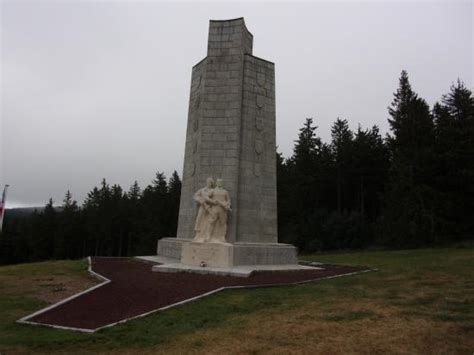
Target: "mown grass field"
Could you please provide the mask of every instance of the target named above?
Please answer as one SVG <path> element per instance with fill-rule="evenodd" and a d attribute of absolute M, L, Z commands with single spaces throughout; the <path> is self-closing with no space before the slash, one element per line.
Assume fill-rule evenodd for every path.
<path fill-rule="evenodd" d="M 322 353 L 326 354 L 369 353 L 474 354 L 474 244 L 449 248 L 396 251 L 377 251 L 308 255 L 302 258 L 329 263 L 370 266 L 380 271 L 320 281 L 304 285 L 248 290 L 228 290 L 201 300 L 91 334 L 18 324 L 15 320 L 96 282 L 87 274 L 85 261 L 60 261 L 0 267 L 0 354 L 33 353 L 122 353 L 126 354 L 191 353 L 221 354 L 228 353 Z"/>

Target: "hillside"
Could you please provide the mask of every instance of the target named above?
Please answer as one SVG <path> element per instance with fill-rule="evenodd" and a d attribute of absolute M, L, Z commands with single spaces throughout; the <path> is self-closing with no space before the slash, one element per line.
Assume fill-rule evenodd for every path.
<path fill-rule="evenodd" d="M 14 324 L 15 320 L 67 295 L 97 282 L 87 274 L 85 261 L 58 261 L 0 267 L 0 353 L 85 353 L 97 352 L 150 354 L 155 353 L 230 353 L 307 352 L 344 354 L 349 353 L 472 353 L 474 346 L 474 247 L 470 244 L 449 248 L 391 251 L 369 251 L 331 254 L 307 255 L 303 258 L 330 263 L 369 266 L 379 271 L 302 285 L 250 290 L 229 290 L 198 301 L 139 319 L 92 334 L 85 334 L 26 325 Z"/>

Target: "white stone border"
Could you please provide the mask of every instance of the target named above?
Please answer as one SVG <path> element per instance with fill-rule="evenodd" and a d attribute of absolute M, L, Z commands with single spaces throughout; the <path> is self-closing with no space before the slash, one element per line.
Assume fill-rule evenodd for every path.
<path fill-rule="evenodd" d="M 93 329 L 69 327 L 29 321 L 27 320 L 45 312 L 91 291 L 92 291 L 112 281 L 93 271 L 92 268 L 91 257 L 88 257 L 89 266 L 88 271 L 93 275 L 105 281 L 104 282 L 74 295 L 63 300 L 24 317 L 18 320 L 17 323 L 45 326 L 61 329 L 71 330 L 89 333 L 94 333 L 102 329 L 111 327 L 128 321 L 146 316 L 156 312 L 161 311 L 197 300 L 218 292 L 228 289 L 258 288 L 284 286 L 304 284 L 321 280 L 329 279 L 376 271 L 379 269 L 370 269 L 335 275 L 308 280 L 277 284 L 255 285 L 224 286 L 200 295 L 159 308 L 131 317 Z"/>
<path fill-rule="evenodd" d="M 36 316 L 52 309 L 70 301 L 82 295 L 90 292 L 111 282 L 111 280 L 97 273 L 92 270 L 92 265 L 91 258 L 89 255 L 88 260 L 88 272 L 92 275 L 103 281 L 103 282 L 85 290 L 71 296 L 56 303 L 39 310 L 16 321 L 18 323 L 34 325 L 39 325 L 62 329 L 72 330 L 86 332 L 91 333 L 97 331 L 91 329 L 62 326 L 44 323 L 33 322 L 28 320 Z"/>

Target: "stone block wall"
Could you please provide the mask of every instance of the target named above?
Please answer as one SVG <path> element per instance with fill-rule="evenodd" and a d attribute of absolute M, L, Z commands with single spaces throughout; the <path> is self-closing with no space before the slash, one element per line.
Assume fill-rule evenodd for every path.
<path fill-rule="evenodd" d="M 224 179 L 224 187 L 229 191 L 232 203 L 232 211 L 229 217 L 227 238 L 229 242 L 276 242 L 277 221 L 276 212 L 276 172 L 274 64 L 252 56 L 253 35 L 246 28 L 243 18 L 233 20 L 210 22 L 207 57 L 193 67 L 186 139 L 185 156 L 177 238 L 190 239 L 194 238 L 194 225 L 197 209 L 193 196 L 196 191 L 204 186 L 208 177 Z"/>
<path fill-rule="evenodd" d="M 239 188 L 239 205 L 238 242 L 277 243 L 277 212 L 276 189 L 276 145 L 274 64 L 265 60 L 247 54 L 244 58 L 244 66 L 241 141 Z"/>

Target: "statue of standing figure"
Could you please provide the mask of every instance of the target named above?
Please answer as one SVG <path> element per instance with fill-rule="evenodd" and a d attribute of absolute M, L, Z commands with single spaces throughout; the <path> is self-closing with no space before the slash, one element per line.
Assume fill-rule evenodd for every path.
<path fill-rule="evenodd" d="M 198 242 L 225 243 L 226 241 L 227 225 L 227 213 L 231 211 L 230 205 L 231 206 L 229 194 L 223 187 L 223 183 L 222 179 L 217 179 L 216 184 L 212 178 L 207 178 L 205 187 L 197 191 L 194 196 L 195 201 L 199 203 L 199 208 L 195 225 L 195 236 L 193 241 Z"/>

